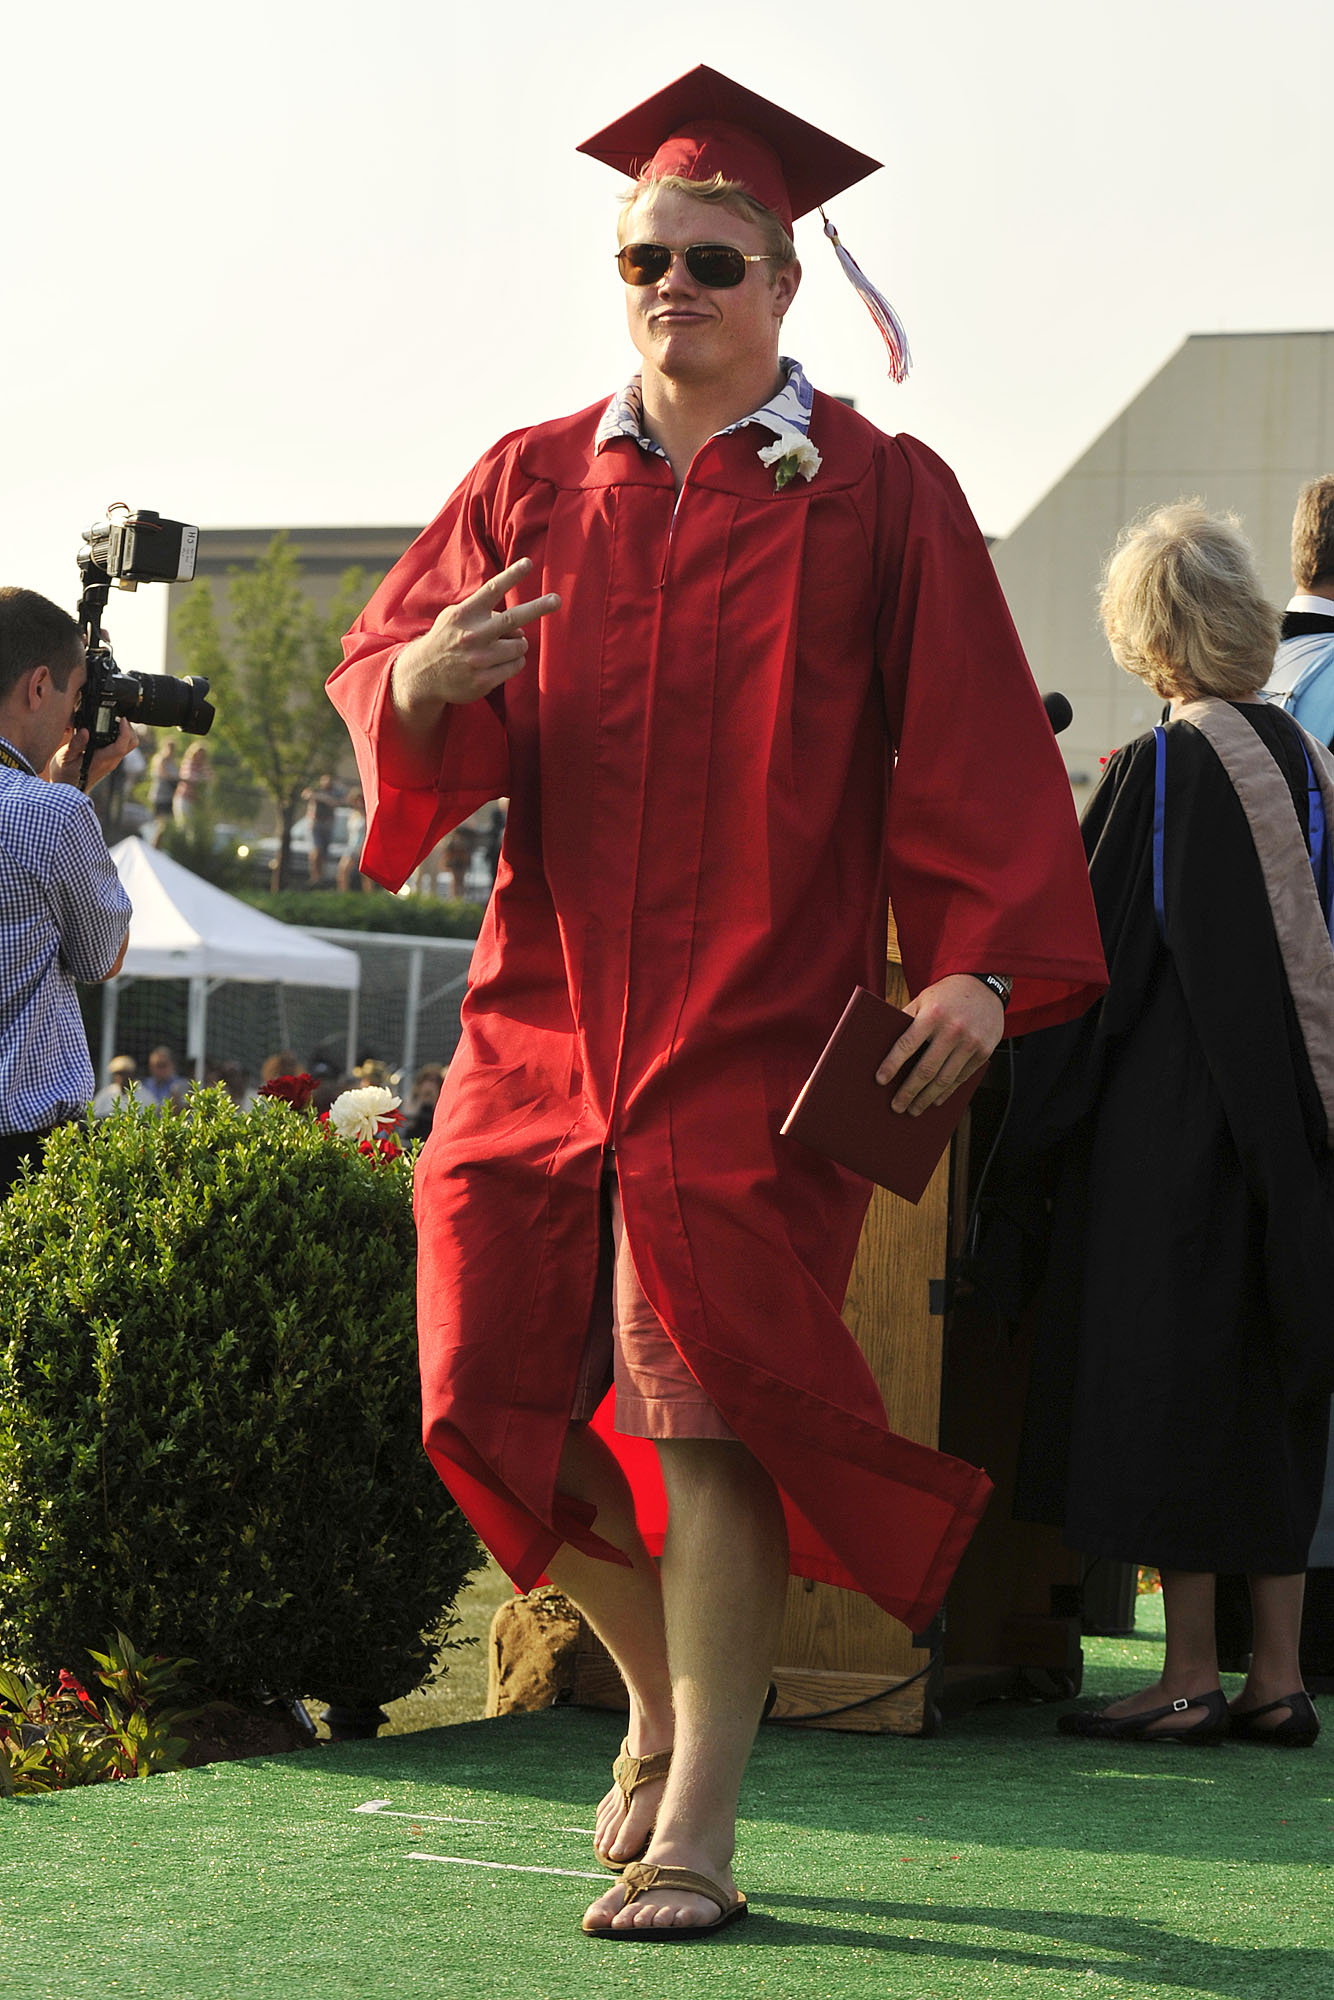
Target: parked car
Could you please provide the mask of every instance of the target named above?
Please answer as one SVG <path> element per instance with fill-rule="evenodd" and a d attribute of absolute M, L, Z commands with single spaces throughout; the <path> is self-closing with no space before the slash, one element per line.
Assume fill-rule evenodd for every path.
<path fill-rule="evenodd" d="M 303 814 L 292 827 L 289 843 L 289 857 L 292 887 L 309 879 L 309 858 L 313 847 L 311 824 Z M 325 881 L 331 883 L 337 866 L 348 846 L 348 808 L 340 806 L 335 809 L 330 844 L 326 852 Z M 266 882 L 277 858 L 279 843 L 277 835 L 269 835 L 248 845 Z"/>

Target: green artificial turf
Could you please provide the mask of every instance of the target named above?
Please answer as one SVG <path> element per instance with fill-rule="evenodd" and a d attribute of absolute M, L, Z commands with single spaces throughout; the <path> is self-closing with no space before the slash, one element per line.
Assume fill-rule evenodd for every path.
<path fill-rule="evenodd" d="M 453 1996 L 564 2000 L 605 1995 L 780 2000 L 952 2000 L 988 1996 L 1236 1996 L 1236 2000 L 1326 2000 L 1334 1990 L 1334 1752 L 1327 1741 L 1308 1752 L 1097 1745 L 1056 1737 L 1052 1708 L 1003 1703 L 977 1709 L 931 1740 L 765 1729 L 748 1772 L 738 1878 L 755 1906 L 751 1919 L 705 1944 L 601 1943 L 579 1936 L 579 1914 L 598 1884 L 585 1833 L 621 1728 L 613 1716 L 562 1709 L 0 1804 L 0 1990 L 7 2000 L 342 2000 L 453 2000 Z M 1140 1638 L 1092 1645 L 1087 1693 L 1123 1693 L 1144 1680 L 1154 1645 Z"/>

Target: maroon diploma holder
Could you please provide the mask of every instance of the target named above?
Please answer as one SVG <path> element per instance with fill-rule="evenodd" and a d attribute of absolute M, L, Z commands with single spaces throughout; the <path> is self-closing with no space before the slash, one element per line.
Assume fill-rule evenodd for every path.
<path fill-rule="evenodd" d="M 915 1117 L 890 1109 L 897 1087 L 917 1058 L 912 1056 L 887 1086 L 875 1083 L 875 1072 L 912 1017 L 858 986 L 781 1129 L 783 1135 L 797 1140 L 913 1203 L 919 1202 L 984 1072 L 985 1065 L 943 1101 Z"/>

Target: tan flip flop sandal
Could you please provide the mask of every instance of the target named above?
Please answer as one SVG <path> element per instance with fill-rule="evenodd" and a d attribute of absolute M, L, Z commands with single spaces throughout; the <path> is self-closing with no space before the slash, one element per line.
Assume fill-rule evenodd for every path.
<path fill-rule="evenodd" d="M 643 1786 L 666 1778 L 670 1769 L 671 1751 L 652 1753 L 643 1757 L 633 1757 L 629 1751 L 627 1737 L 613 1766 L 613 1781 L 621 1793 L 628 1812 L 634 1793 Z M 638 1861 L 647 1848 L 651 1834 L 651 1830 L 637 1854 L 626 1858 L 615 1858 L 594 1848 L 594 1854 L 599 1863 L 614 1872 L 619 1872 L 631 1861 Z"/>
<path fill-rule="evenodd" d="M 729 1924 L 748 1915 L 747 1898 L 739 1890 L 733 1898 L 720 1884 L 703 1875 L 687 1869 L 634 1862 L 626 1865 L 621 1879 L 625 1891 L 622 1909 L 644 1893 L 656 1889 L 677 1889 L 706 1898 L 718 1905 L 719 1915 L 708 1923 L 685 1926 L 658 1926 L 628 1928 L 582 1925 L 585 1935 L 622 1941 L 687 1941 L 719 1931 Z"/>

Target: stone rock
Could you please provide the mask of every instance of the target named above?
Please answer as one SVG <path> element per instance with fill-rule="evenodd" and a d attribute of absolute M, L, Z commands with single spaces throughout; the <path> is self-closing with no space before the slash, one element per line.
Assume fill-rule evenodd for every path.
<path fill-rule="evenodd" d="M 497 1610 L 490 1627 L 486 1716 L 539 1710 L 572 1699 L 581 1615 L 571 1601 L 550 1585 L 518 1597 Z"/>

